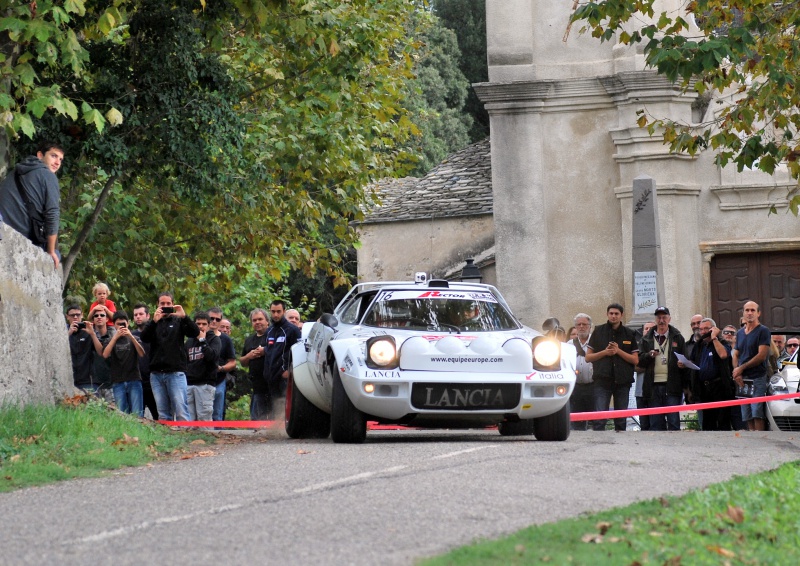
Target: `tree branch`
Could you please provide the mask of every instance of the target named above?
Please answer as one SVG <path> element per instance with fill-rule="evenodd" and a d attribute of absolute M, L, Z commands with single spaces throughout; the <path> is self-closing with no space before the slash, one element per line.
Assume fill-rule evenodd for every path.
<path fill-rule="evenodd" d="M 83 246 L 87 240 L 92 230 L 96 225 L 110 195 L 113 186 L 119 178 L 117 174 L 108 179 L 99 196 L 96 203 L 95 208 L 90 217 L 85 221 L 72 246 L 69 252 L 62 262 L 63 267 L 62 290 L 66 288 L 69 278 L 71 270 Z"/>

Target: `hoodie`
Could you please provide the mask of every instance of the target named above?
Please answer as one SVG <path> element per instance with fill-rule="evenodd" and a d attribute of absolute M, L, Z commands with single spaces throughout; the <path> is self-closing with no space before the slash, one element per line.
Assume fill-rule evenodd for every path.
<path fill-rule="evenodd" d="M 15 169 L 20 175 L 20 182 L 29 199 L 44 218 L 46 235 L 53 235 L 58 234 L 60 214 L 60 191 L 57 176 L 37 157 L 33 154 L 17 164 Z M 16 187 L 14 170 L 10 170 L 0 186 L 0 215 L 8 225 L 31 240 L 30 220 L 23 200 Z"/>

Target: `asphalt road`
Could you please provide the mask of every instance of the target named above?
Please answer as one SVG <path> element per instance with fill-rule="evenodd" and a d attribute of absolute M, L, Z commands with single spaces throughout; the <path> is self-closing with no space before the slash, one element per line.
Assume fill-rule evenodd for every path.
<path fill-rule="evenodd" d="M 792 433 L 606 432 L 575 432 L 566 443 L 542 443 L 531 439 L 504 438 L 492 431 L 371 431 L 364 446 L 333 445 L 330 441 L 291 441 L 278 431 L 250 435 L 245 443 L 210 447 L 214 454 L 124 471 L 105 478 L 72 481 L 0 495 L 0 564 L 347 564 L 368 565 L 410 564 L 422 557 L 438 554 L 476 539 L 497 537 L 534 523 L 547 522 L 667 494 L 678 494 L 735 476 L 773 468 L 784 462 L 800 459 L 800 436 Z"/>

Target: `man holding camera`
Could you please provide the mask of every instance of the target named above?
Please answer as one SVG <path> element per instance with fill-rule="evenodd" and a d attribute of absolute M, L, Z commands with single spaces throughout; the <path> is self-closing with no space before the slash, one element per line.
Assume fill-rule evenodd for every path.
<path fill-rule="evenodd" d="M 83 321 L 83 315 L 80 306 L 76 304 L 72 304 L 67 307 L 67 318 L 70 350 L 72 363 L 74 386 L 86 392 L 95 392 L 100 385 L 93 380 L 93 357 L 95 352 L 102 355 L 102 347 L 96 335 L 92 326 Z"/>
<path fill-rule="evenodd" d="M 186 373 L 188 361 L 188 354 L 184 347 L 185 338 L 196 338 L 200 333 L 198 326 L 188 317 L 181 305 L 175 305 L 171 292 L 162 292 L 158 298 L 158 306 L 151 321 L 144 328 L 141 335 L 142 341 L 150 344 L 150 380 L 160 419 L 165 420 L 188 420 L 187 391 Z"/>
<path fill-rule="evenodd" d="M 116 331 L 103 351 L 103 357 L 109 360 L 111 382 L 115 403 L 120 411 L 137 415 L 141 418 L 144 414 L 142 383 L 139 367 L 139 358 L 144 356 L 145 352 L 137 337 L 132 334 L 129 328 L 129 321 L 125 311 L 116 311 L 113 316 L 113 321 Z"/>

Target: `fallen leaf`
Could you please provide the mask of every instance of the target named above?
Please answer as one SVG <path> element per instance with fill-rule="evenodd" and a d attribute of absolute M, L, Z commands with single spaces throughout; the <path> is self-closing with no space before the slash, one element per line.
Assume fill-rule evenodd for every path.
<path fill-rule="evenodd" d="M 663 533 L 656 531 L 652 531 L 648 534 L 650 534 L 650 536 L 659 537 L 663 536 Z"/>
<path fill-rule="evenodd" d="M 610 537 L 606 540 L 611 543 L 615 543 L 620 542 L 621 538 L 619 537 Z"/>
<path fill-rule="evenodd" d="M 8 459 L 12 462 L 16 462 L 16 461 L 20 460 L 20 455 L 18 454 L 16 454 L 12 456 Z"/>
<path fill-rule="evenodd" d="M 733 558 L 737 555 L 733 551 L 714 545 L 708 545 L 706 548 L 710 551 L 715 552 L 719 554 L 728 558 Z"/>
<path fill-rule="evenodd" d="M 306 454 L 310 454 L 314 453 L 312 451 L 308 451 L 300 449 L 298 449 L 297 452 L 297 454 L 301 454 L 302 455 Z"/>
<path fill-rule="evenodd" d="M 112 446 L 127 445 L 138 445 L 139 441 L 138 437 L 132 437 L 123 432 L 123 438 L 115 440 L 112 444 Z"/>
<path fill-rule="evenodd" d="M 581 536 L 581 541 L 585 543 L 592 543 L 599 544 L 603 542 L 603 538 L 602 535 L 595 533 L 589 533 Z"/>
<path fill-rule="evenodd" d="M 101 443 L 105 443 L 107 441 L 103 438 L 105 437 L 100 436 L 99 438 L 98 436 L 96 440 Z"/>
<path fill-rule="evenodd" d="M 519 544 L 515 546 L 515 552 L 518 554 L 523 554 L 525 551 L 525 546 L 521 544 Z"/>
<path fill-rule="evenodd" d="M 216 455 L 213 451 L 209 450 L 204 450 L 206 451 L 201 451 L 197 453 L 197 456 L 202 457 L 208 457 Z"/>
<path fill-rule="evenodd" d="M 202 439 L 198 439 L 191 441 L 190 445 L 205 445 L 206 443 L 206 441 Z"/>
<path fill-rule="evenodd" d="M 727 516 L 734 522 L 738 524 L 744 522 L 744 513 L 742 507 L 734 507 L 729 505 L 727 509 Z"/>
<path fill-rule="evenodd" d="M 660 503 L 662 507 L 669 507 L 669 502 L 666 498 L 662 497 L 659 500 Z"/>
<path fill-rule="evenodd" d="M 595 526 L 595 528 L 599 531 L 601 535 L 605 535 L 607 531 L 611 528 L 612 524 L 609 522 L 598 522 Z"/>

